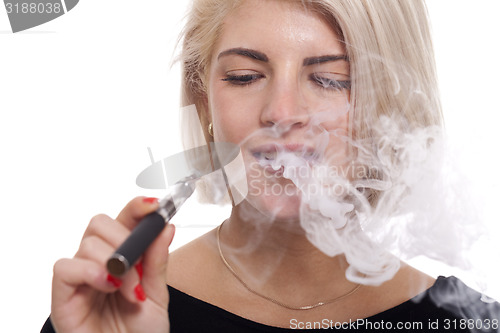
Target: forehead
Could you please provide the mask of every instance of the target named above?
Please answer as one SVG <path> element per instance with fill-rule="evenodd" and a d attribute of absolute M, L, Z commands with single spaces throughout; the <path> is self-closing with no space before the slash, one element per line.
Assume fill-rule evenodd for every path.
<path fill-rule="evenodd" d="M 317 13 L 305 7 L 301 2 L 277 0 L 249 0 L 242 2 L 240 6 L 227 15 L 222 26 L 221 34 L 215 48 L 216 52 L 226 48 L 235 47 L 257 48 L 267 53 L 280 52 L 311 53 L 340 54 L 344 52 L 343 46 L 333 28 Z"/>

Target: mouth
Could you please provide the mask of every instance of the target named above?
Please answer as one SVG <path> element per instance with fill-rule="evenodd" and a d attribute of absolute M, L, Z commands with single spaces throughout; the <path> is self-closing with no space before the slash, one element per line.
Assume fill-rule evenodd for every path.
<path fill-rule="evenodd" d="M 274 170 L 278 170 L 286 166 L 293 166 L 299 164 L 306 164 L 317 161 L 319 158 L 319 153 L 314 148 L 300 144 L 267 144 L 251 149 L 252 156 L 258 161 L 262 167 L 271 166 Z"/>

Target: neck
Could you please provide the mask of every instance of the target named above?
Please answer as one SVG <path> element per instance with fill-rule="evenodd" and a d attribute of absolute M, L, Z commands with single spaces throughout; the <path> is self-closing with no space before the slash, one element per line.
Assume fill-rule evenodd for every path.
<path fill-rule="evenodd" d="M 339 294 L 355 285 L 345 279 L 345 270 L 347 266 L 344 256 L 328 257 L 309 242 L 304 232 L 300 226 L 300 221 L 270 221 L 260 216 L 252 216 L 252 220 L 242 218 L 242 205 L 234 208 L 230 218 L 224 223 L 220 234 L 221 246 L 226 258 L 238 275 L 247 283 L 264 292 L 268 291 L 273 294 L 286 294 L 292 286 L 296 293 L 298 303 L 308 299 L 312 301 L 324 298 L 324 286 L 331 286 L 330 290 L 335 294 L 337 287 Z"/>

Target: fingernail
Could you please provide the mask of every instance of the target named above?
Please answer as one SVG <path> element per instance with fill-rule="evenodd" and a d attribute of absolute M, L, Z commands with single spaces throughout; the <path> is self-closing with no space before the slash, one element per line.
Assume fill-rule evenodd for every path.
<path fill-rule="evenodd" d="M 123 283 L 119 278 L 115 277 L 110 274 L 108 274 L 107 277 L 107 281 L 111 283 L 114 287 L 119 288 L 122 284 Z"/>
<path fill-rule="evenodd" d="M 135 268 L 139 276 L 139 279 L 142 280 L 143 276 L 143 266 L 142 262 L 140 262 L 135 265 Z"/>
<path fill-rule="evenodd" d="M 158 202 L 158 198 L 152 197 L 145 197 L 144 199 L 143 197 L 143 202 L 151 204 L 157 203 Z"/>
<path fill-rule="evenodd" d="M 134 292 L 137 299 L 142 302 L 146 300 L 146 295 L 141 285 L 139 284 L 134 288 Z"/>

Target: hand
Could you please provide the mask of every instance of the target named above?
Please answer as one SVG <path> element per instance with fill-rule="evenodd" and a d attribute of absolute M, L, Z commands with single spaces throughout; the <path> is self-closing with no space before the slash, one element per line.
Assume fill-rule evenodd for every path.
<path fill-rule="evenodd" d="M 169 224 L 147 250 L 136 269 L 132 269 L 121 279 L 114 278 L 108 274 L 105 266 L 108 258 L 126 238 L 143 217 L 158 208 L 158 203 L 142 197 L 131 200 L 115 220 L 105 215 L 99 215 L 92 218 L 85 232 L 78 251 L 73 259 L 62 259 L 56 262 L 54 269 L 52 296 L 51 320 L 57 333 L 72 332 L 169 332 L 168 307 L 168 293 L 165 280 L 169 246 L 174 236 L 174 226 Z"/>

